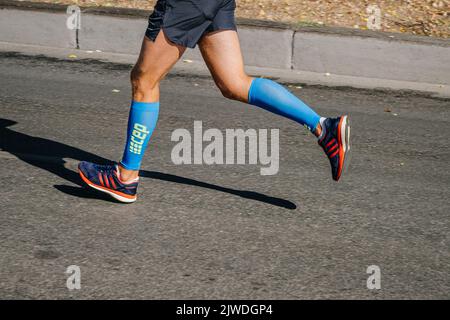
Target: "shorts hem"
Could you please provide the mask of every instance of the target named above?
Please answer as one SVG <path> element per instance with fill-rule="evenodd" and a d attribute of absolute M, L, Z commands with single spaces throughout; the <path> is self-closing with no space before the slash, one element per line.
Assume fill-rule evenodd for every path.
<path fill-rule="evenodd" d="M 235 26 L 231 26 L 229 27 L 222 27 L 211 30 L 212 31 L 207 30 L 205 33 L 205 34 L 217 32 L 222 31 L 227 31 L 231 30 L 233 31 L 237 31 L 237 27 Z"/>
<path fill-rule="evenodd" d="M 151 35 L 152 34 L 147 33 L 144 35 L 147 39 L 153 42 L 155 42 L 156 39 L 160 32 L 164 32 L 165 36 L 169 39 L 170 42 L 176 45 L 177 45 L 188 48 L 195 48 L 195 44 L 193 47 L 189 45 L 189 44 L 182 41 L 180 41 L 176 39 L 174 39 L 169 35 L 168 35 L 166 31 L 165 33 L 163 28 L 161 28 L 155 36 Z"/>

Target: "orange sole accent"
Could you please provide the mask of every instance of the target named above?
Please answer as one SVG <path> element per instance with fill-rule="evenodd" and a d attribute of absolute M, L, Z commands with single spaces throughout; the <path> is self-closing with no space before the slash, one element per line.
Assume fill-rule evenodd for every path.
<path fill-rule="evenodd" d="M 338 128 L 338 134 L 339 152 L 339 168 L 337 177 L 336 181 L 339 180 L 342 173 L 342 171 L 344 163 L 345 154 L 343 149 L 343 145 L 341 137 L 341 129 L 342 123 L 344 119 L 344 116 L 342 116 L 339 123 Z"/>
<path fill-rule="evenodd" d="M 115 194 L 128 199 L 132 200 L 136 198 L 136 196 L 132 196 L 113 190 L 109 189 L 99 185 L 92 182 L 84 176 L 84 175 L 80 170 L 78 171 L 80 176 L 85 183 L 89 185 L 93 185 L 96 187 L 101 189 Z"/>

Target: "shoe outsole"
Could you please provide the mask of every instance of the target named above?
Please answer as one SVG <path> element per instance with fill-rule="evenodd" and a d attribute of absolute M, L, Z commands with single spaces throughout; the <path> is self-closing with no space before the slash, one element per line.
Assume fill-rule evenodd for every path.
<path fill-rule="evenodd" d="M 343 116 L 339 124 L 338 131 L 338 136 L 339 142 L 342 146 L 343 153 L 341 156 L 342 162 L 340 165 L 341 168 L 340 173 L 334 180 L 339 181 L 342 176 L 348 169 L 349 164 L 351 159 L 350 155 L 351 155 L 350 151 L 351 147 L 350 142 L 350 122 L 347 116 Z"/>
<path fill-rule="evenodd" d="M 94 189 L 107 194 L 117 200 L 123 203 L 132 203 L 136 201 L 137 200 L 137 196 L 132 197 L 128 198 L 129 197 L 122 196 L 113 191 L 99 185 L 95 184 L 92 182 L 86 177 L 84 175 L 80 169 L 78 171 L 80 176 L 85 183 L 90 187 Z"/>

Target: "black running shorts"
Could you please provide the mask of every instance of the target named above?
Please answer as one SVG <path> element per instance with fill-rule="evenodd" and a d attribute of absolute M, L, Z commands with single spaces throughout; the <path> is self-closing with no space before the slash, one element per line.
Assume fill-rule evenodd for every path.
<path fill-rule="evenodd" d="M 169 40 L 179 45 L 186 47 L 194 48 L 198 42 L 205 33 L 221 30 L 236 30 L 235 18 L 234 14 L 236 6 L 235 0 L 158 0 L 156 4 L 153 12 L 149 18 L 149 24 L 145 35 L 154 42 L 160 30 L 163 29 Z"/>

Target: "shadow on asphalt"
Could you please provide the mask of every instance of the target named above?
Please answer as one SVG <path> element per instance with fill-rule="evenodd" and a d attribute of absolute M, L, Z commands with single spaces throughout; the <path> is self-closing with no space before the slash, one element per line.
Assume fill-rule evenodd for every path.
<path fill-rule="evenodd" d="M 199 187 L 218 191 L 235 195 L 247 199 L 254 200 L 262 202 L 292 210 L 296 209 L 296 205 L 292 202 L 284 199 L 268 196 L 264 194 L 252 191 L 238 190 L 224 187 L 200 181 L 188 178 L 186 178 L 170 174 L 162 173 L 158 172 L 141 170 L 140 172 L 140 176 L 164 181 L 173 182 L 181 184 L 195 186 Z"/>
<path fill-rule="evenodd" d="M 102 164 L 114 163 L 112 161 L 89 152 L 58 142 L 44 138 L 36 137 L 25 134 L 7 128 L 18 123 L 11 120 L 0 118 L 0 149 L 9 153 L 29 164 L 47 171 L 78 186 L 57 185 L 53 186 L 58 190 L 69 195 L 84 198 L 92 198 L 115 202 L 113 199 L 102 193 L 91 189 L 86 189 L 84 184 L 77 172 L 70 170 L 63 165 L 67 162 L 63 158 L 69 158 L 81 161 L 87 161 Z M 264 194 L 252 191 L 233 189 L 196 180 L 175 175 L 152 171 L 140 170 L 140 176 L 142 177 L 181 184 L 199 187 L 226 193 L 250 200 L 258 201 L 272 205 L 292 210 L 296 209 L 296 205 L 292 202 L 284 199 L 268 196 Z"/>

